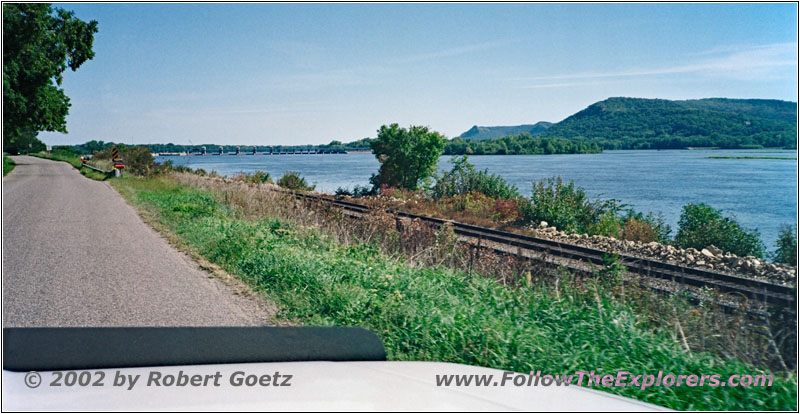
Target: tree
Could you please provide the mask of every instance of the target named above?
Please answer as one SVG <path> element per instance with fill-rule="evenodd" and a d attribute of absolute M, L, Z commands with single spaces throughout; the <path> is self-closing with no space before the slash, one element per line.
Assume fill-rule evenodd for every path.
<path fill-rule="evenodd" d="M 384 186 L 415 190 L 419 187 L 420 181 L 428 177 L 434 172 L 439 158 L 444 151 L 445 139 L 441 134 L 423 126 L 411 126 L 407 129 L 401 128 L 396 123 L 388 126 L 384 125 L 379 129 L 377 139 L 370 143 L 373 153 L 381 164 L 378 174 L 371 177 L 371 182 L 376 189 Z"/>
<path fill-rule="evenodd" d="M 60 87 L 63 79 L 62 74 L 68 67 L 74 71 L 94 55 L 92 48 L 94 34 L 98 30 L 96 21 L 85 22 L 74 17 L 74 13 L 57 8 L 45 3 L 3 3 L 3 141 L 4 151 L 12 153 L 29 152 L 43 149 L 44 145 L 36 137 L 39 131 L 56 131 L 66 133 L 66 117 L 70 105 L 69 99 Z"/>

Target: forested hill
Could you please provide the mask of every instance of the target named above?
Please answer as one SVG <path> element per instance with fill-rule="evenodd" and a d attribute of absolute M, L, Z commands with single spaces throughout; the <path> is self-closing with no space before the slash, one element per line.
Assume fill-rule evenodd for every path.
<path fill-rule="evenodd" d="M 552 126 L 538 136 L 542 138 L 558 138 L 596 143 L 604 149 L 670 149 L 692 147 L 750 148 L 765 147 L 796 148 L 797 128 L 797 103 L 784 101 L 749 99 L 745 100 L 716 98 L 695 100 L 673 101 L 658 99 L 610 98 L 596 103 Z"/>
<path fill-rule="evenodd" d="M 526 133 L 531 135 L 535 135 L 544 131 L 552 125 L 552 123 L 542 121 L 535 124 L 530 124 L 514 126 L 474 126 L 467 131 L 461 134 L 460 138 L 471 141 L 479 141 Z"/>

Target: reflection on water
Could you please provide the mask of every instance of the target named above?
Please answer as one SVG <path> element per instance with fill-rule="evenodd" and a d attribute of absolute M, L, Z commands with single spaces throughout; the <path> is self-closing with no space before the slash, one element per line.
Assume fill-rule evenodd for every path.
<path fill-rule="evenodd" d="M 558 175 L 583 187 L 591 198 L 601 197 L 617 199 L 640 211 L 662 212 L 670 225 L 675 229 L 683 204 L 704 202 L 735 215 L 744 226 L 759 229 L 768 248 L 772 250 L 781 224 L 796 224 L 797 210 L 797 160 L 709 159 L 708 156 L 741 156 L 754 155 L 796 157 L 795 151 L 670 150 L 666 151 L 607 151 L 601 154 L 589 154 L 494 156 L 471 156 L 469 161 L 477 167 L 500 175 L 519 188 L 524 195 L 530 195 L 532 181 Z M 268 155 L 157 157 L 157 163 L 169 158 L 174 164 L 217 171 L 221 175 L 231 176 L 239 172 L 268 171 L 275 180 L 286 171 L 298 171 L 311 183 L 315 183 L 318 190 L 332 192 L 337 188 L 368 184 L 370 176 L 377 171 L 379 165 L 372 154 L 350 154 L 346 155 Z M 450 169 L 449 157 L 441 157 L 439 169 Z"/>

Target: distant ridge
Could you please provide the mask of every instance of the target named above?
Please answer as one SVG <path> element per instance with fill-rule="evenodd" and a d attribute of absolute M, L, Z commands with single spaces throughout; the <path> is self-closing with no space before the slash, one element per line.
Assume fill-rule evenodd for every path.
<path fill-rule="evenodd" d="M 688 100 L 675 100 L 614 97 L 595 103 L 557 123 L 542 122 L 515 126 L 474 126 L 453 140 L 475 143 L 470 151 L 480 151 L 477 145 L 480 140 L 483 147 L 501 138 L 507 140 L 527 134 L 528 138 L 568 140 L 576 143 L 593 144 L 603 149 L 681 149 L 691 147 L 714 147 L 735 149 L 771 147 L 776 148 L 797 148 L 797 103 L 782 100 L 712 98 Z"/>
<path fill-rule="evenodd" d="M 528 133 L 534 135 L 541 133 L 553 124 L 549 122 L 542 121 L 535 124 L 528 124 L 513 126 L 479 126 L 475 125 L 467 131 L 461 134 L 460 137 L 465 140 L 479 141 L 524 133 Z"/>
<path fill-rule="evenodd" d="M 747 148 L 768 147 L 796 148 L 797 130 L 797 103 L 777 100 L 712 98 L 692 100 L 670 100 L 615 97 L 595 103 L 547 129 L 541 136 L 598 143 L 604 149 L 659 149 L 695 147 Z"/>

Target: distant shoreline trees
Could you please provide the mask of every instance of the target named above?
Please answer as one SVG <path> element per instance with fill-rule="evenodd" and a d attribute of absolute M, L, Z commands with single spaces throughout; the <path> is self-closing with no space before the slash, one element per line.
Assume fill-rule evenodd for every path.
<path fill-rule="evenodd" d="M 516 134 L 503 137 L 479 141 L 464 140 L 459 137 L 447 141 L 444 151 L 444 155 L 499 155 L 566 154 L 600 153 L 603 149 L 595 143 L 563 139 L 543 138 L 526 133 Z"/>

